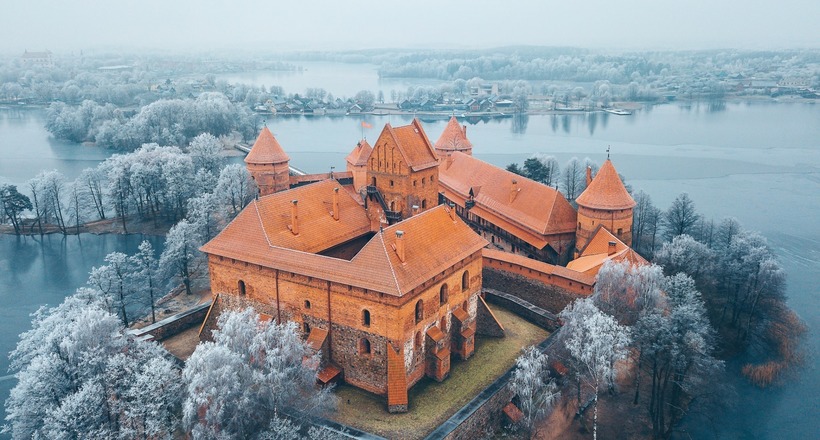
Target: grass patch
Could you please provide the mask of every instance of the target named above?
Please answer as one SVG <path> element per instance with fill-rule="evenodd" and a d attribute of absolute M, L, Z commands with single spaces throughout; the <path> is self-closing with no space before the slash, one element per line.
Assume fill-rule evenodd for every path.
<path fill-rule="evenodd" d="M 530 323 L 507 310 L 498 306 L 490 306 L 506 330 L 506 338 L 477 337 L 475 356 L 466 361 L 452 360 L 450 375 L 444 382 L 439 383 L 425 377 L 409 391 L 409 412 L 404 414 L 389 414 L 386 409 L 386 399 L 343 383 L 335 390 L 340 402 L 337 411 L 328 416 L 333 420 L 392 439 L 418 439 L 423 437 L 448 418 L 511 367 L 524 347 L 541 342 L 549 335 L 547 331 Z"/>

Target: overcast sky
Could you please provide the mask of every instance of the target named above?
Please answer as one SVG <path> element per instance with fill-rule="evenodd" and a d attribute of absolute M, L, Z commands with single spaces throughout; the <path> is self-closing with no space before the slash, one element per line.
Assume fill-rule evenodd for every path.
<path fill-rule="evenodd" d="M 482 1 L 416 0 L 395 2 L 387 0 L 232 0 L 0 0 L 0 51 L 7 53 L 47 49 L 58 53 L 101 48 L 193 50 L 224 49 L 351 49 L 381 47 L 487 47 L 516 44 L 624 49 L 686 49 L 719 48 L 763 49 L 820 47 L 820 0 L 578 0 Z"/>

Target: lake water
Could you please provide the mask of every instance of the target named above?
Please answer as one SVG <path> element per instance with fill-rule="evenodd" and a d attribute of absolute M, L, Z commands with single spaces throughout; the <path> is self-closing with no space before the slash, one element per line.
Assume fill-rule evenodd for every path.
<path fill-rule="evenodd" d="M 778 388 L 762 391 L 738 381 L 738 405 L 717 416 L 718 431 L 714 431 L 705 418 L 689 417 L 684 426 L 698 437 L 749 438 L 813 438 L 818 428 L 813 416 L 820 401 L 820 375 L 818 371 L 820 316 L 817 305 L 820 298 L 816 280 L 820 278 L 820 230 L 817 219 L 820 214 L 820 106 L 807 104 L 757 103 L 716 105 L 702 104 L 669 104 L 639 111 L 631 116 L 608 115 L 531 116 L 522 120 L 505 119 L 468 124 L 468 136 L 474 144 L 474 156 L 500 166 L 521 161 L 537 152 L 554 155 L 562 162 L 573 156 L 603 162 L 609 145 L 615 166 L 633 188 L 647 191 L 663 210 L 681 192 L 688 191 L 700 212 L 709 217 L 735 216 L 748 228 L 762 231 L 777 252 L 788 274 L 789 303 L 811 328 L 804 344 L 808 357 L 807 365 L 796 372 L 794 380 Z M 0 325 L 4 353 L 14 346 L 16 335 L 28 328 L 28 314 L 44 303 L 54 304 L 84 282 L 91 265 L 99 265 L 105 253 L 136 245 L 138 238 L 84 235 L 80 238 L 53 236 L 41 239 L 0 237 L 0 280 L 0 299 L 4 300 Z M 0 110 L 0 181 L 20 184 L 44 168 L 57 168 L 71 178 L 106 157 L 110 152 L 54 141 L 42 127 L 43 111 Z M 361 119 L 346 117 L 335 118 L 281 117 L 267 121 L 294 165 L 311 173 L 344 168 L 344 158 L 361 136 Z M 374 128 L 363 132 L 370 141 L 376 139 L 383 124 L 406 125 L 409 117 L 367 117 Z M 435 143 L 447 121 L 424 122 L 427 135 Z M 0 383 L 7 390 L 10 381 Z"/>

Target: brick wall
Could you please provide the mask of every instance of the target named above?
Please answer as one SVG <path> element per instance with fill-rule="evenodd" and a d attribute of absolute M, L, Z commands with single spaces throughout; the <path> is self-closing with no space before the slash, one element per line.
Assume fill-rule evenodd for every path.
<path fill-rule="evenodd" d="M 483 268 L 483 283 L 485 287 L 513 294 L 554 314 L 558 314 L 568 304 L 580 296 L 572 292 L 553 285 L 548 285 L 517 274 L 490 268 Z"/>

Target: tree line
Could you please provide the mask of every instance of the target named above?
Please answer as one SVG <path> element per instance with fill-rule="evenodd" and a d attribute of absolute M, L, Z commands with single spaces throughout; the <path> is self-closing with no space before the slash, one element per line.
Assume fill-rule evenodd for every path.
<path fill-rule="evenodd" d="M 8 183 L 0 186 L 0 221 L 12 224 L 16 233 L 45 233 L 47 226 L 52 225 L 65 234 L 79 231 L 80 226 L 88 222 L 119 218 L 124 232 L 128 232 L 129 218 L 152 222 L 156 225 L 176 222 L 191 214 L 206 218 L 206 231 L 209 238 L 213 233 L 213 224 L 216 218 L 231 218 L 255 195 L 255 187 L 245 168 L 241 164 L 224 165 L 221 141 L 207 132 L 195 137 L 187 148 L 145 144 L 134 152 L 114 155 L 95 167 L 83 170 L 75 180 L 69 181 L 58 171 L 43 171 L 26 183 L 27 195 Z"/>
<path fill-rule="evenodd" d="M 72 106 L 58 101 L 50 105 L 47 112 L 46 129 L 56 137 L 74 142 L 94 142 L 100 146 L 120 150 L 131 151 L 146 143 L 155 143 L 163 145 L 186 145 L 199 133 L 208 132 L 216 136 L 226 135 L 236 130 L 246 139 L 251 139 L 257 132 L 257 117 L 247 106 L 234 104 L 223 93 L 205 92 L 193 99 L 161 99 L 145 106 L 132 116 L 111 104 L 100 104 L 91 100 L 84 100 L 79 106 Z"/>

